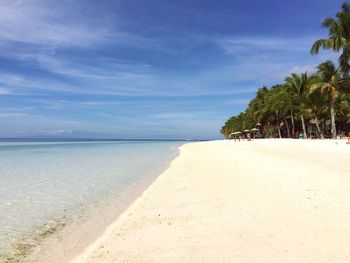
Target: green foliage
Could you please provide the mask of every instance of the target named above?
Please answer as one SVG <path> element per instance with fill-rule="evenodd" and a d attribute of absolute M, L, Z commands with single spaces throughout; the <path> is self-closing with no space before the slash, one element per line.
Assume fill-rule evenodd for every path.
<path fill-rule="evenodd" d="M 269 130 L 279 131 L 279 136 L 286 137 L 293 136 L 297 131 L 301 131 L 313 133 L 316 129 L 317 136 L 329 135 L 336 136 L 336 126 L 341 132 L 346 133 L 350 132 L 350 81 L 349 77 L 350 65 L 350 4 L 344 3 L 341 7 L 340 11 L 336 13 L 335 18 L 326 18 L 321 25 L 328 29 L 328 38 L 316 40 L 311 49 L 311 54 L 318 54 L 320 49 L 329 49 L 337 52 L 341 52 L 339 59 L 339 67 L 337 68 L 332 61 L 327 61 L 317 66 L 316 73 L 310 75 L 306 72 L 301 74 L 294 73 L 286 77 L 284 83 L 272 86 L 271 89 L 265 86 L 258 89 L 255 97 L 250 102 L 246 110 L 237 115 L 229 118 L 221 129 L 221 133 L 226 137 L 235 132 L 256 127 L 257 122 L 263 125 L 259 128 L 267 135 Z"/>
<path fill-rule="evenodd" d="M 336 52 L 342 51 L 339 59 L 339 65 L 344 75 L 348 75 L 350 68 L 349 60 L 350 58 L 350 6 L 348 3 L 344 3 L 341 7 L 341 11 L 337 12 L 335 18 L 327 18 L 323 21 L 322 25 L 328 29 L 328 38 L 322 39 L 317 40 L 313 45 L 311 49 L 311 54 L 318 54 L 320 49 L 330 49 Z"/>

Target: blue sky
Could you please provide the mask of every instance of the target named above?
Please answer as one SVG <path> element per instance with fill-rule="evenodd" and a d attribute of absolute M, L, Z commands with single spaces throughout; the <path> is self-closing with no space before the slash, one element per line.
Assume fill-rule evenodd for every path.
<path fill-rule="evenodd" d="M 285 76 L 294 72 L 312 71 L 316 64 L 328 59 L 335 59 L 337 55 L 327 51 L 322 52 L 317 56 L 311 56 L 309 50 L 314 40 L 327 36 L 327 31 L 319 25 L 325 17 L 334 16 L 343 1 L 329 0 L 297 0 L 291 1 L 269 0 L 219 0 L 176 0 L 56 0 L 0 0 L 0 137 L 29 137 L 33 136 L 131 138 L 181 138 L 208 139 L 220 137 L 219 130 L 227 118 L 245 109 L 249 101 L 260 86 L 282 82 Z"/>

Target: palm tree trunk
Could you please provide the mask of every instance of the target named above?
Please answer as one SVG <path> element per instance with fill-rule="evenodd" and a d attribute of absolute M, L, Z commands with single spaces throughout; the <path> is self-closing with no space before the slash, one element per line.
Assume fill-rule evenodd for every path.
<path fill-rule="evenodd" d="M 335 139 L 337 135 L 336 131 L 335 118 L 334 103 L 332 100 L 330 107 L 331 109 L 331 125 L 332 135 L 334 139 Z"/>
<path fill-rule="evenodd" d="M 320 128 L 318 121 L 317 115 L 315 115 L 315 121 L 318 133 L 320 135 L 321 139 L 324 139 L 324 135 Z"/>
<path fill-rule="evenodd" d="M 286 125 L 287 133 L 288 138 L 290 138 L 290 131 L 288 122 L 286 117 L 284 114 L 284 120 Z"/>
<path fill-rule="evenodd" d="M 293 111 L 291 109 L 291 115 L 292 129 L 292 137 L 295 138 L 295 127 L 293 115 Z"/>
<path fill-rule="evenodd" d="M 301 114 L 302 128 L 303 128 L 304 136 L 306 139 L 308 138 L 305 126 L 305 122 L 304 119 L 303 114 Z"/>
<path fill-rule="evenodd" d="M 278 125 L 278 130 L 279 138 L 282 138 L 281 134 L 281 130 L 279 126 Z"/>

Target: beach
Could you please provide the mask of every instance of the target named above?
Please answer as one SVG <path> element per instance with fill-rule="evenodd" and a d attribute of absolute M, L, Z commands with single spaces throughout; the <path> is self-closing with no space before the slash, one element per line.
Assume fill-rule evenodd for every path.
<path fill-rule="evenodd" d="M 180 147 L 180 154 L 143 194 L 90 246 L 81 254 L 72 263 L 113 262 L 346 262 L 350 257 L 348 246 L 350 242 L 350 169 L 349 161 L 350 145 L 346 145 L 345 140 L 315 140 L 268 139 L 238 142 L 230 141 L 213 141 L 186 144 Z"/>
<path fill-rule="evenodd" d="M 245 263 L 300 263 L 350 262 L 350 0 L 240 1 L 173 1 L 169 0 L 131 1 L 111 0 L 91 1 L 0 0 L 0 125 L 0 263 Z"/>

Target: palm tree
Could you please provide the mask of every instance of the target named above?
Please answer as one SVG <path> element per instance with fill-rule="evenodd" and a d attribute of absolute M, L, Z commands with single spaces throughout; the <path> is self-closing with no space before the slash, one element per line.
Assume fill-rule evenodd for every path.
<path fill-rule="evenodd" d="M 350 118 L 350 94 L 344 93 L 342 93 L 338 98 L 339 103 L 336 104 L 336 108 L 335 109 L 337 121 L 338 121 L 341 127 L 342 131 L 349 130 Z"/>
<path fill-rule="evenodd" d="M 265 98 L 265 103 L 262 109 L 263 114 L 266 116 L 266 119 L 269 127 L 271 125 L 277 129 L 279 137 L 280 138 L 282 138 L 281 129 L 281 124 L 283 121 L 284 112 L 285 108 L 280 99 L 280 95 L 281 89 L 284 87 L 281 85 L 275 85 L 270 89 Z"/>
<path fill-rule="evenodd" d="M 304 107 L 303 107 L 307 92 L 306 93 L 310 80 L 307 75 L 307 73 L 303 73 L 299 75 L 294 73 L 293 74 L 285 79 L 285 87 L 291 94 L 293 102 L 297 109 L 301 119 L 303 131 L 305 135 L 305 138 L 307 138 L 307 134 L 305 125 L 304 114 Z M 292 123 L 294 127 L 294 118 L 292 110 L 291 112 Z"/>
<path fill-rule="evenodd" d="M 248 109 L 249 109 L 255 123 L 262 122 L 264 118 L 264 116 L 262 110 L 261 110 L 264 106 L 266 102 L 266 95 L 267 95 L 269 91 L 267 87 L 263 86 L 264 87 L 259 88 L 257 92 L 256 91 L 256 96 L 249 104 Z"/>
<path fill-rule="evenodd" d="M 336 138 L 337 132 L 336 133 L 335 112 L 334 108 L 336 100 L 340 94 L 342 89 L 349 84 L 349 80 L 342 79 L 338 69 L 336 67 L 332 61 L 328 61 L 320 64 L 317 68 L 317 72 L 319 75 L 319 80 L 310 87 L 310 93 L 317 91 L 327 94 L 329 101 L 331 116 L 331 130 L 333 138 Z"/>
<path fill-rule="evenodd" d="M 313 92 L 308 94 L 307 98 L 305 102 L 305 105 L 307 109 L 311 114 L 314 119 L 317 130 L 318 135 L 323 139 L 324 137 L 323 129 L 320 128 L 321 116 L 325 113 L 323 112 L 328 111 L 327 103 L 327 101 L 328 97 L 324 94 L 319 93 L 321 92 Z M 310 90 L 312 85 L 308 87 Z"/>
<path fill-rule="evenodd" d="M 350 61 L 350 5 L 347 3 L 343 3 L 340 11 L 336 13 L 336 18 L 327 18 L 323 21 L 322 25 L 329 29 L 328 38 L 322 39 L 317 40 L 313 45 L 311 49 L 311 54 L 318 54 L 321 47 L 324 49 L 330 49 L 336 52 L 342 51 L 339 59 L 339 63 L 342 73 L 346 76 L 348 75 L 350 68 L 349 59 Z"/>
<path fill-rule="evenodd" d="M 295 129 L 294 124 L 294 118 L 292 117 L 293 113 L 294 105 L 294 100 L 293 95 L 288 88 L 287 89 L 285 85 L 280 85 L 280 87 L 276 92 L 275 100 L 273 105 L 271 106 L 274 108 L 278 108 L 280 109 L 283 116 L 285 127 L 287 133 L 287 137 L 289 138 L 293 137 L 294 138 Z M 287 116 L 290 112 L 291 113 L 292 129 L 292 134 L 291 134 Z"/>
<path fill-rule="evenodd" d="M 228 139 L 231 133 L 243 130 L 243 124 L 245 117 L 245 113 L 242 113 L 242 112 L 236 116 L 234 116 L 230 118 L 226 121 L 224 125 L 221 129 L 221 133 Z"/>
<path fill-rule="evenodd" d="M 350 132 L 350 80 L 349 76 L 350 72 L 350 4 L 344 3 L 334 17 L 327 18 L 323 21 L 322 25 L 328 29 L 328 38 L 320 39 L 315 42 L 311 49 L 311 54 L 318 54 L 321 49 L 329 49 L 340 53 L 338 69 L 331 60 L 321 64 L 317 68 L 317 73 L 309 77 L 307 73 L 299 74 L 293 74 L 285 79 L 284 85 L 275 85 L 270 88 L 264 87 L 260 88 L 256 94 L 255 98 L 251 100 L 246 110 L 228 120 L 222 128 L 221 132 L 225 135 L 235 131 L 253 127 L 257 123 L 262 123 L 265 132 L 273 128 L 278 128 L 280 138 L 282 122 L 284 123 L 285 134 L 290 138 L 290 132 L 288 116 L 289 114 L 292 128 L 292 137 L 294 137 L 295 131 L 295 119 L 300 119 L 305 136 L 307 137 L 306 125 L 305 120 L 310 120 L 314 118 L 318 134 L 322 137 L 324 131 L 326 126 L 331 124 L 332 136 L 336 138 L 337 132 L 337 128 L 347 132 Z M 329 121 L 329 111 L 331 116 Z"/>

